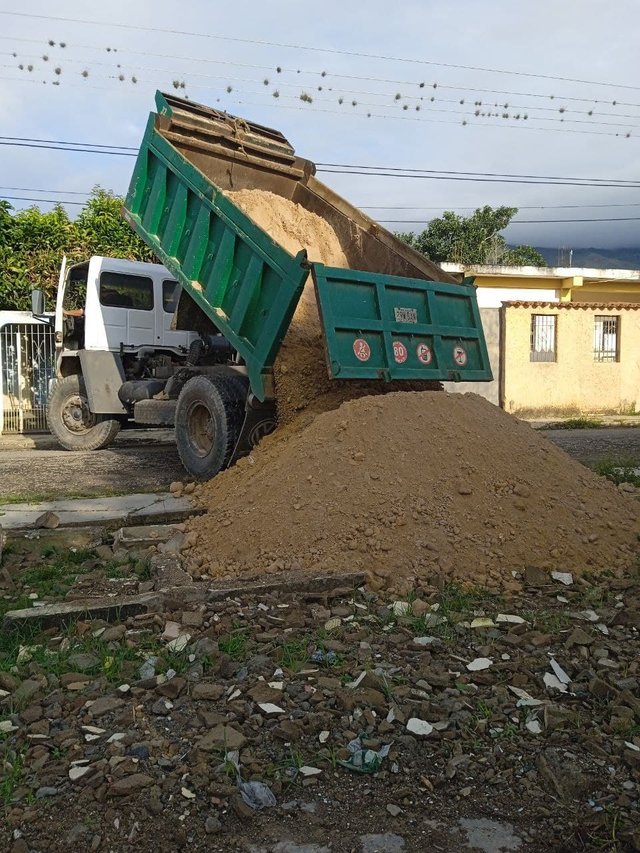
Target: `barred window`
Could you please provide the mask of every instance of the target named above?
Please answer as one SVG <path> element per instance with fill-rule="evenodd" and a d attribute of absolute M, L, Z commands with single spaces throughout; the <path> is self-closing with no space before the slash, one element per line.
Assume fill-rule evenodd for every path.
<path fill-rule="evenodd" d="M 557 315 L 544 315 L 536 314 L 531 316 L 530 361 L 535 362 L 556 362 L 557 320 Z"/>
<path fill-rule="evenodd" d="M 599 362 L 619 362 L 619 316 L 596 315 L 594 319 L 594 338 L 593 349 L 594 361 Z"/>

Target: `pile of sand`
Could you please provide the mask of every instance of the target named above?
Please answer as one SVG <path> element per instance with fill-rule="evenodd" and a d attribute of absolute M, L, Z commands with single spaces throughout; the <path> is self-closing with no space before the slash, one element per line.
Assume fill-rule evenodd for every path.
<path fill-rule="evenodd" d="M 383 385 L 377 381 L 338 381 L 330 379 L 327 367 L 323 335 L 313 281 L 309 275 L 290 326 L 274 365 L 274 379 L 279 422 L 283 424 L 289 423 L 306 409 L 309 419 L 316 413 L 336 408 L 346 400 L 371 394 L 385 393 L 391 390 L 440 390 L 440 384 L 431 382 L 413 383 L 390 383 Z M 234 203 L 289 253 L 295 255 L 302 249 L 306 249 L 310 261 L 317 261 L 331 267 L 348 268 L 348 263 L 337 235 L 325 220 L 300 205 L 273 193 L 262 190 L 242 190 L 227 193 Z"/>
<path fill-rule="evenodd" d="M 441 393 L 391 394 L 355 400 L 319 416 L 301 431 L 293 424 L 270 437 L 247 458 L 198 489 L 198 498 L 209 511 L 190 523 L 198 541 L 189 554 L 190 562 L 208 575 L 261 574 L 292 569 L 368 571 L 373 584 L 401 588 L 417 579 L 451 578 L 497 586 L 512 579 L 512 571 L 532 566 L 577 572 L 610 570 L 618 574 L 635 562 L 639 527 L 637 503 L 560 451 L 542 435 L 478 396 Z"/>

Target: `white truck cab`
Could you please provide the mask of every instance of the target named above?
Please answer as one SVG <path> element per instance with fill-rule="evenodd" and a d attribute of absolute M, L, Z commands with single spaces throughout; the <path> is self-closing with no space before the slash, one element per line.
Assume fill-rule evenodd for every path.
<path fill-rule="evenodd" d="M 180 293 L 180 286 L 163 265 L 130 261 L 94 255 L 87 261 L 70 266 L 63 259 L 56 302 L 55 323 L 56 341 L 60 356 L 66 351 L 82 350 L 133 353 L 144 347 L 152 347 L 184 354 L 197 335 L 192 332 L 171 330 L 172 321 Z M 71 309 L 72 299 L 85 289 L 84 309 Z"/>

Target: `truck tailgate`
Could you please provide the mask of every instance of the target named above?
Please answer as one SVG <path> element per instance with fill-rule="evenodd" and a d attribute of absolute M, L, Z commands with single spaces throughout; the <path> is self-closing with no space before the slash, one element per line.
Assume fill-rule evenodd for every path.
<path fill-rule="evenodd" d="M 461 285 L 329 267 L 315 263 L 312 270 L 324 333 L 330 375 L 335 378 L 348 379 L 484 381 L 493 379 L 473 284 L 468 280 Z"/>

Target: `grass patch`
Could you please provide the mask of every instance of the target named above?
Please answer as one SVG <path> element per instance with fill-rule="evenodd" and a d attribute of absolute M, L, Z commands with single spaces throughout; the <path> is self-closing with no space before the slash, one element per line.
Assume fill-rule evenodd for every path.
<path fill-rule="evenodd" d="M 606 425 L 599 419 L 586 416 L 582 416 L 551 423 L 542 429 L 549 430 L 551 429 L 556 430 L 561 429 L 565 430 L 598 429 L 602 428 Z"/>
<path fill-rule="evenodd" d="M 79 492 L 62 493 L 58 490 L 39 492 L 21 492 L 8 496 L 3 496 L 0 501 L 0 505 L 9 505 L 25 503 L 29 504 L 50 502 L 57 500 L 65 500 L 87 498 L 112 497 L 130 494 L 130 490 L 116 489 L 106 489 L 89 492 L 77 491 Z M 144 489 L 139 490 L 144 493 Z M 151 488 L 150 492 L 155 491 Z"/>
<path fill-rule="evenodd" d="M 611 458 L 594 463 L 589 466 L 595 473 L 605 477 L 617 485 L 626 482 L 630 483 L 640 488 L 640 460 L 635 460 L 627 458 Z"/>
<path fill-rule="evenodd" d="M 537 630 L 545 633 L 554 634 L 560 631 L 568 629 L 572 624 L 572 620 L 562 609 L 554 610 L 548 610 L 544 609 L 539 611 L 533 610 L 522 611 L 522 616 L 530 625 L 533 630 Z"/>
<path fill-rule="evenodd" d="M 84 564 L 95 556 L 94 552 L 80 549 L 76 551 L 68 550 L 62 552 L 55 549 L 46 549 L 42 556 L 49 562 L 44 562 L 35 568 L 29 569 L 21 573 L 19 580 L 22 586 L 38 593 L 39 597 L 63 597 L 73 584 L 77 576 L 92 570 L 94 568 L 85 568 Z"/>
<path fill-rule="evenodd" d="M 226 654 L 234 660 L 239 661 L 245 660 L 247 651 L 246 648 L 248 639 L 248 635 L 245 629 L 241 628 L 234 628 L 232 631 L 218 640 L 218 644 L 219 650 Z"/>
<path fill-rule="evenodd" d="M 0 802 L 6 807 L 10 804 L 15 790 L 24 783 L 25 768 L 24 767 L 24 757 L 26 750 L 26 745 L 19 750 L 9 750 L 3 757 L 3 773 L 0 779 Z"/>

